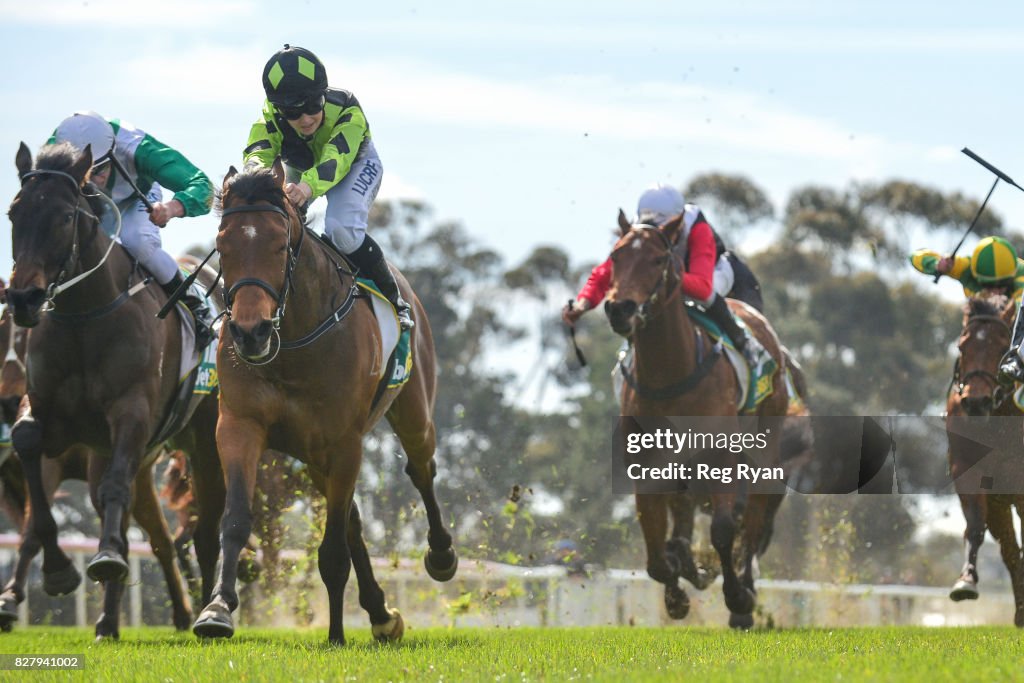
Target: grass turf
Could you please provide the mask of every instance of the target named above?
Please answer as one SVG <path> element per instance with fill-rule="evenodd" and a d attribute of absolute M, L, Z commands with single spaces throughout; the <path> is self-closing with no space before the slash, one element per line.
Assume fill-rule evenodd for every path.
<path fill-rule="evenodd" d="M 0 679 L 21 681 L 80 680 L 126 683 L 130 681 L 405 681 L 645 680 L 662 681 L 695 680 L 811 680 L 1012 681 L 1024 677 L 1024 633 L 1016 629 L 987 627 L 926 629 L 915 628 L 807 629 L 742 632 L 702 628 L 636 628 L 616 627 L 541 629 L 410 629 L 400 645 L 378 646 L 366 629 L 349 629 L 345 648 L 329 647 L 323 630 L 242 629 L 231 641 L 200 642 L 190 635 L 163 628 L 124 629 L 119 643 L 93 643 L 91 629 L 31 627 L 0 635 L 0 654 L 82 654 L 86 665 L 85 671 L 31 672 L 0 671 Z"/>

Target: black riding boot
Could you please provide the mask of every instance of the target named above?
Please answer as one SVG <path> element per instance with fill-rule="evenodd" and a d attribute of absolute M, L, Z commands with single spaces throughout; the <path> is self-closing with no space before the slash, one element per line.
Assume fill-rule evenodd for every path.
<path fill-rule="evenodd" d="M 735 346 L 743 355 L 748 364 L 752 368 L 756 367 L 760 353 L 763 349 L 760 343 L 752 336 L 748 336 L 745 330 L 740 326 L 731 312 L 724 297 L 716 294 L 712 303 L 705 307 L 706 312 L 720 328 L 724 332 L 731 338 Z"/>
<path fill-rule="evenodd" d="M 402 297 L 396 280 L 383 255 L 381 247 L 367 234 L 362 245 L 354 252 L 347 256 L 358 269 L 362 275 L 372 280 L 381 292 L 395 308 L 400 326 L 404 329 L 412 329 L 415 324 L 411 317 L 410 306 Z"/>
<path fill-rule="evenodd" d="M 214 337 L 213 331 L 206 321 L 209 316 L 209 308 L 202 299 L 187 291 L 179 299 L 190 311 L 194 320 L 197 351 L 201 353 Z M 169 282 L 161 286 L 168 297 L 172 296 L 184 280 L 179 270 Z"/>
<path fill-rule="evenodd" d="M 1015 320 L 1010 348 L 1000 361 L 998 376 L 1000 382 L 1008 385 L 1018 382 L 1024 382 L 1024 363 L 1020 356 L 1020 348 L 1024 338 L 1024 305 L 1019 309 Z"/>

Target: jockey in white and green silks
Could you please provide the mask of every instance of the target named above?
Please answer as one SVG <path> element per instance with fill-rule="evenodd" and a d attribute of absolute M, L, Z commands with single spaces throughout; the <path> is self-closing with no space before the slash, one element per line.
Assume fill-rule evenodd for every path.
<path fill-rule="evenodd" d="M 313 53 L 303 48 L 286 45 L 265 64 L 262 78 L 266 99 L 260 119 L 252 126 L 244 153 L 245 166 L 270 167 L 279 155 L 287 168 L 288 182 L 284 192 L 293 204 L 300 208 L 322 195 L 327 199 L 325 230 L 336 247 L 350 259 L 363 276 L 370 278 L 395 307 L 402 327 L 406 329 L 413 327 L 408 304 L 402 299 L 394 276 L 386 262 L 380 246 L 366 233 L 369 211 L 382 180 L 382 165 L 372 140 L 366 119 L 357 99 L 348 91 L 329 87 L 325 67 Z"/>
<path fill-rule="evenodd" d="M 910 257 L 911 264 L 920 272 L 930 275 L 946 275 L 959 280 L 967 296 L 973 296 L 986 289 L 1000 289 L 1013 298 L 1019 306 L 1024 298 L 1024 259 L 1019 259 L 1013 245 L 1001 237 L 990 236 L 982 239 L 971 256 L 942 257 L 934 251 L 923 249 L 913 253 Z M 1012 333 L 1011 347 L 1000 363 L 998 378 L 1005 383 L 1024 382 L 1024 360 L 1019 353 L 1024 336 L 1024 318 L 1019 307 Z"/>
<path fill-rule="evenodd" d="M 179 152 L 130 124 L 117 119 L 108 120 L 93 111 L 80 111 L 63 120 L 49 139 L 49 143 L 67 142 L 80 151 L 89 145 L 93 159 L 90 180 L 98 189 L 111 198 L 121 212 L 120 241 L 130 255 L 149 271 L 170 297 L 183 281 L 176 260 L 162 248 L 160 230 L 171 218 L 204 215 L 210 211 L 214 189 L 208 177 Z M 205 323 L 206 306 L 198 297 L 186 295 L 181 298 L 196 319 L 196 346 L 201 349 L 213 338 Z M 161 186 L 175 192 L 171 200 L 163 201 Z M 109 212 L 100 218 L 106 227 L 115 220 Z M 152 208 L 150 212 L 138 192 L 144 193 Z"/>

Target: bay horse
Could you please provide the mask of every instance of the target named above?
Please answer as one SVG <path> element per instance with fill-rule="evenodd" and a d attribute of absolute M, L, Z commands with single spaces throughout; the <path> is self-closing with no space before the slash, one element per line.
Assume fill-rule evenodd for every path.
<path fill-rule="evenodd" d="M 89 460 L 90 496 L 103 521 L 98 551 L 86 567 L 89 578 L 104 583 L 104 609 L 96 625 L 96 638 L 119 638 L 120 601 L 128 569 L 126 532 L 137 475 L 151 468 L 160 444 L 151 443 L 178 393 L 182 342 L 179 319 L 155 317 L 166 298 L 123 249 L 98 226 L 103 199 L 87 181 L 93 158 L 89 147 L 80 153 L 68 144 L 44 145 L 35 163 L 23 142 L 15 158 L 22 185 L 9 210 L 15 268 L 6 296 L 17 325 L 32 328 L 27 349 L 28 395 L 11 436 L 23 466 L 31 503 L 34 530 L 43 551 L 44 589 L 53 596 L 72 592 L 82 578 L 59 545 L 42 472 L 43 459 L 59 457 L 74 449 L 87 449 L 97 456 Z M 201 511 L 196 540 L 206 594 L 210 593 L 219 540 L 216 531 L 224 496 L 215 440 L 216 396 L 211 394 L 198 405 L 189 424 L 170 441 L 191 453 Z"/>
<path fill-rule="evenodd" d="M 680 288 L 680 268 L 673 251 L 683 221 L 680 215 L 659 228 L 643 224 L 631 225 L 621 210 L 618 219 L 621 234 L 612 251 L 612 283 L 604 308 L 613 330 L 633 342 L 635 376 L 624 383 L 620 413 L 625 417 L 694 416 L 720 416 L 738 419 L 737 405 L 741 391 L 734 372 L 725 359 L 717 360 L 705 334 L 698 336 L 683 303 Z M 709 578 L 696 567 L 690 548 L 694 505 L 709 503 L 711 510 L 711 542 L 720 560 L 725 601 L 730 613 L 730 627 L 751 628 L 756 598 L 754 583 L 754 559 L 767 548 L 773 518 L 785 494 L 746 492 L 738 481 L 712 486 L 709 492 L 700 493 L 694 488 L 675 493 L 635 493 L 637 512 L 647 551 L 647 572 L 652 579 L 665 585 L 665 607 L 671 618 L 683 619 L 689 611 L 689 599 L 677 581 L 683 577 L 702 590 Z M 780 424 L 787 414 L 789 401 L 785 379 L 785 362 L 777 337 L 766 320 L 750 306 L 731 299 L 729 304 L 780 366 L 772 381 L 772 392 L 757 409 L 758 419 L 777 418 L 772 424 Z M 726 451 L 714 454 L 713 467 L 736 467 L 738 455 Z M 778 441 L 769 439 L 768 464 L 781 465 Z M 738 531 L 741 535 L 739 562 L 743 573 L 738 576 L 734 562 L 734 544 Z M 674 527 L 669 537 L 669 516 Z"/>
<path fill-rule="evenodd" d="M 962 329 L 958 342 L 959 354 L 954 379 L 947 398 L 946 417 L 949 446 L 948 454 L 950 474 L 954 482 L 978 463 L 980 454 L 977 445 L 956 437 L 954 421 L 968 418 L 1017 418 L 1010 422 L 1018 427 L 1014 445 L 1019 449 L 1019 419 L 1022 415 L 1009 392 L 999 391 L 996 373 L 1002 356 L 1010 346 L 1012 325 L 1017 308 L 1015 301 L 1001 293 L 984 292 L 965 303 Z M 1024 565 L 1014 526 L 1014 510 L 1024 520 L 1024 493 L 984 493 L 979 490 L 963 490 L 958 487 L 958 495 L 966 523 L 964 536 L 965 564 L 949 595 L 955 601 L 978 599 L 977 556 L 988 529 L 999 544 L 1002 559 L 1010 575 L 1015 605 L 1014 624 L 1024 628 Z M 1002 420 L 991 425 L 995 429 Z"/>
<path fill-rule="evenodd" d="M 0 464 L 0 505 L 21 535 L 14 574 L 0 592 L 0 631 L 10 631 L 18 617 L 18 607 L 25 598 L 25 585 L 30 565 L 41 548 L 35 533 L 26 481 L 20 460 L 16 454 L 8 453 Z M 146 532 L 155 557 L 161 565 L 172 606 L 172 622 L 178 630 L 188 629 L 192 618 L 192 606 L 187 592 L 183 590 L 180 573 L 175 571 L 171 537 L 156 496 L 150 469 L 142 468 L 136 476 L 132 515 Z M 27 390 L 27 376 L 24 364 L 28 331 L 15 325 L 9 310 L 5 307 L 0 319 L 0 356 L 4 359 L 0 371 L 0 401 L 4 424 L 9 427 L 14 423 L 18 408 Z M 44 489 L 51 504 L 60 483 L 70 479 L 87 481 L 89 452 L 84 449 L 73 449 L 59 457 L 44 460 L 41 465 Z"/>
<path fill-rule="evenodd" d="M 400 612 L 389 607 L 373 573 L 353 496 L 362 456 L 362 437 L 385 415 L 409 458 L 406 470 L 422 497 L 429 526 L 425 568 L 433 579 L 445 582 L 454 576 L 458 561 L 434 491 L 436 434 L 432 415 L 436 393 L 435 360 L 431 331 L 423 307 L 402 276 L 395 272 L 404 298 L 411 303 L 414 324 L 409 345 L 414 358 L 412 374 L 402 387 L 377 391 L 383 377 L 381 335 L 367 298 L 360 296 L 348 262 L 305 227 L 284 193 L 285 171 L 279 158 L 271 168 L 228 171 L 221 192 L 222 218 L 216 244 L 221 258 L 229 319 L 217 350 L 221 392 L 217 436 L 228 494 L 222 526 L 220 573 L 215 595 L 192 628 L 199 637 L 230 637 L 235 632 L 231 614 L 237 607 L 236 568 L 239 552 L 250 535 L 257 463 L 268 447 L 305 462 L 315 487 L 326 497 L 325 529 L 318 555 L 319 570 L 329 596 L 329 643 L 345 644 L 342 615 L 344 591 L 353 565 L 359 587 L 359 602 L 369 615 L 375 639 L 397 641 L 405 630 Z"/>

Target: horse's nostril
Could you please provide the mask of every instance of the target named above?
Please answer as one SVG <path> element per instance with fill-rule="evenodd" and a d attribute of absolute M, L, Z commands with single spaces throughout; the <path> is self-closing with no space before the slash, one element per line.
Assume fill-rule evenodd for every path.
<path fill-rule="evenodd" d="M 272 324 L 268 319 L 261 322 L 253 329 L 253 336 L 260 340 L 264 340 L 268 338 L 272 331 Z"/>

